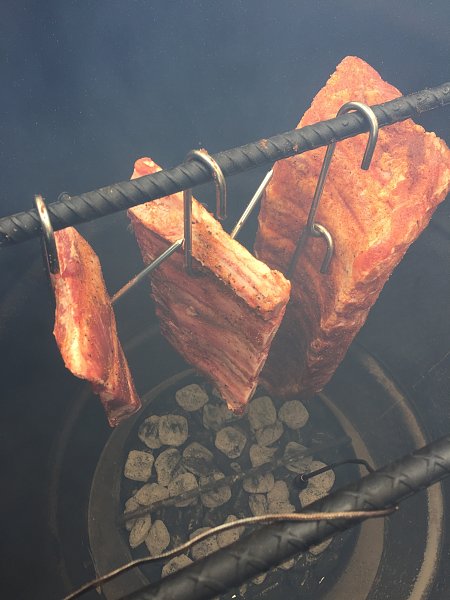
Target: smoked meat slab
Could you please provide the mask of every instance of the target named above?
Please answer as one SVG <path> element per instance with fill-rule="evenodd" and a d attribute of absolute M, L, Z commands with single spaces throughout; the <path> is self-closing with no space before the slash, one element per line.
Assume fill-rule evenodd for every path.
<path fill-rule="evenodd" d="M 51 276 L 56 302 L 54 334 L 66 367 L 76 376 L 90 382 L 95 393 L 99 395 L 110 425 L 115 427 L 128 416 L 136 412 L 141 406 L 140 400 L 136 392 L 128 364 L 119 341 L 115 318 L 111 303 L 103 278 L 99 259 L 89 244 L 73 227 L 54 232 L 61 272 Z"/>
<path fill-rule="evenodd" d="M 322 389 L 332 376 L 392 272 L 411 244 L 428 224 L 435 208 L 447 196 L 450 179 L 450 153 L 444 142 L 410 120 L 381 129 L 371 166 L 367 172 L 360 168 L 368 133 L 338 142 L 315 220 L 330 231 L 335 243 L 335 252 L 328 274 L 320 274 L 320 268 L 325 252 L 325 240 L 310 237 L 293 273 L 291 297 L 283 322 L 274 340 L 261 379 L 270 391 L 285 397 L 302 393 L 310 395 Z M 273 268 L 286 272 L 299 236 L 305 225 L 324 156 L 325 147 L 278 162 L 262 202 L 255 248 L 256 256 Z M 349 56 L 341 62 L 300 122 L 298 127 L 334 117 L 341 106 L 348 101 L 359 101 L 369 105 L 382 103 L 400 96 L 399 90 L 384 81 L 372 67 L 359 58 Z"/>
<path fill-rule="evenodd" d="M 178 250 L 151 273 L 152 292 L 162 333 L 187 362 L 212 381 L 230 409 L 237 413 L 242 412 L 257 386 L 259 374 L 267 356 L 272 339 L 282 319 L 289 298 L 290 284 L 281 273 L 270 269 L 225 232 L 219 222 L 194 198 L 192 210 L 192 236 L 193 274 L 188 274 L 183 267 L 183 248 Z M 183 195 L 177 193 L 128 210 L 145 264 L 149 264 L 172 244 L 183 237 Z M 133 178 L 161 170 L 150 158 L 142 158 L 136 162 Z"/>

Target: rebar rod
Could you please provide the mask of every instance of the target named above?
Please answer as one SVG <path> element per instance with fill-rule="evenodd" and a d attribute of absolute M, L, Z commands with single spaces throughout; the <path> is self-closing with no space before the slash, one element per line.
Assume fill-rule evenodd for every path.
<path fill-rule="evenodd" d="M 48 205 L 53 228 L 57 230 L 101 217 L 210 181 L 212 177 L 207 167 L 195 161 L 183 163 L 176 167 L 129 181 L 119 183 L 75 196 L 63 195 L 58 201 Z M 349 113 L 338 117 L 218 153 L 212 157 L 217 163 L 225 176 L 232 175 L 310 150 L 366 132 L 369 128 L 366 119 L 358 113 Z M 450 104 L 450 81 L 436 87 L 405 96 L 372 107 L 381 128 L 419 115 L 427 111 Z M 40 236 L 39 222 L 35 209 L 0 218 L 0 247 L 16 244 Z"/>
<path fill-rule="evenodd" d="M 179 571 L 126 596 L 121 600 L 207 600 L 233 588 L 323 541 L 335 533 L 346 530 L 360 522 L 344 519 L 337 521 L 275 523 L 264 527 L 230 545 Z M 306 512 L 334 512 L 379 509 L 395 505 L 444 478 L 450 474 L 450 434 L 386 466 L 308 506 Z"/>

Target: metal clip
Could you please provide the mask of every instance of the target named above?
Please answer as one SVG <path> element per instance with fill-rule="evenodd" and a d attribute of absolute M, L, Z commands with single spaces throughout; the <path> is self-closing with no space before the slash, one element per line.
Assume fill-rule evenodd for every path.
<path fill-rule="evenodd" d="M 41 195 L 35 195 L 34 202 L 35 206 L 40 223 L 42 232 L 42 239 L 44 259 L 48 270 L 49 274 L 58 274 L 60 271 L 59 261 L 54 233 L 45 201 Z"/>
<path fill-rule="evenodd" d="M 320 273 L 327 274 L 334 251 L 334 244 L 333 239 L 329 231 L 322 225 L 315 222 L 315 218 L 336 145 L 336 142 L 332 142 L 327 148 L 315 191 L 312 203 L 305 228 L 303 229 L 287 272 L 287 276 L 291 278 L 300 255 L 306 243 L 309 236 L 316 237 L 324 237 L 326 244 L 326 253 L 321 266 Z M 377 141 L 379 128 L 377 119 L 374 113 L 370 107 L 360 102 L 348 102 L 339 109 L 337 116 L 344 114 L 353 110 L 360 112 L 369 121 L 369 137 L 363 159 L 361 165 L 362 169 L 367 170 L 370 166 Z"/>
<path fill-rule="evenodd" d="M 227 215 L 226 181 L 219 166 L 216 162 L 204 149 L 200 150 L 193 150 L 189 152 L 186 158 L 186 162 L 196 160 L 202 163 L 208 167 L 212 173 L 215 181 L 216 189 L 216 217 L 221 220 L 225 219 Z M 188 189 L 183 192 L 184 212 L 184 265 L 186 270 L 190 275 L 192 272 L 192 190 Z"/>

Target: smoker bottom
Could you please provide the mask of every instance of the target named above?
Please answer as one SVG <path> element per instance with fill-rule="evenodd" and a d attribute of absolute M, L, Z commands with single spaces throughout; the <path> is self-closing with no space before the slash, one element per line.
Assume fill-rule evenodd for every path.
<path fill-rule="evenodd" d="M 83 402 L 79 402 L 71 423 L 63 435 L 53 483 L 56 492 L 52 515 L 61 558 L 61 571 L 69 590 L 93 575 L 90 560 L 91 555 L 100 574 L 130 559 L 130 553 L 116 523 L 119 510 L 120 486 L 126 441 L 138 417 L 110 434 L 108 439 L 99 440 L 91 426 L 93 406 L 87 393 Z M 308 566 L 300 562 L 296 567 L 296 585 L 309 581 L 301 587 L 303 598 L 335 598 L 375 599 L 390 596 L 394 588 L 396 597 L 413 599 L 426 598 L 437 568 L 441 532 L 442 502 L 440 486 L 435 486 L 426 493 L 408 501 L 398 518 L 386 528 L 383 521 L 366 522 L 355 532 L 344 534 L 340 540 L 335 540 L 329 551 Z M 377 467 L 423 444 L 427 441 L 404 396 L 391 379 L 371 356 L 359 348 L 351 352 L 324 393 L 309 406 L 312 421 L 316 412 L 322 415 L 319 430 L 323 431 L 334 422 L 352 439 L 352 454 L 367 460 Z M 94 456 L 103 449 L 93 478 L 93 464 L 86 469 L 84 480 L 75 482 L 82 489 L 83 505 L 75 507 L 70 499 L 74 482 L 69 482 L 70 465 L 78 463 L 83 452 Z M 149 573 L 136 569 L 104 587 L 105 598 L 113 600 L 148 583 Z M 278 596 L 285 591 L 293 592 L 293 588 L 282 590 L 279 585 L 289 578 L 279 571 L 277 576 L 269 576 L 265 587 L 249 587 L 247 598 Z M 187 375 L 181 372 L 151 391 L 147 400 L 155 399 L 168 385 L 182 381 Z M 134 350 L 139 357 L 148 355 L 148 338 L 135 345 Z M 340 451 L 339 458 L 349 458 L 350 448 Z M 87 500 L 90 494 L 88 528 L 86 524 Z M 170 364 L 177 368 L 177 361 L 172 356 Z M 358 477 L 354 469 L 351 476 Z"/>

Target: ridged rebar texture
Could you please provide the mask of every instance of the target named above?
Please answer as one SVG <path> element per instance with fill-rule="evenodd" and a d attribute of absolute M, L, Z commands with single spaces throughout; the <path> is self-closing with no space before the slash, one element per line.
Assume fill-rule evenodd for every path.
<path fill-rule="evenodd" d="M 120 183 L 73 197 L 66 196 L 48 206 L 49 213 L 55 230 L 91 220 L 210 181 L 211 175 L 206 167 L 196 161 L 181 164 L 177 167 L 133 180 Z M 213 156 L 225 176 L 235 174 L 297 154 L 323 146 L 367 131 L 368 127 L 365 117 L 357 113 L 350 113 L 342 116 L 222 152 Z M 450 82 L 434 88 L 425 90 L 372 107 L 381 128 L 404 120 L 450 103 Z M 36 213 L 34 209 L 0 219 L 0 247 L 22 242 L 38 236 L 40 231 Z"/>
<path fill-rule="evenodd" d="M 216 596 L 271 568 L 321 542 L 334 533 L 347 529 L 355 525 L 355 521 L 343 520 L 337 521 L 279 523 L 266 526 L 223 549 L 139 591 L 127 595 L 123 600 L 205 600 Z M 450 436 L 446 436 L 383 468 L 311 505 L 307 512 L 366 510 L 379 509 L 397 504 L 450 474 Z"/>

